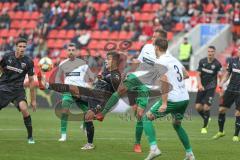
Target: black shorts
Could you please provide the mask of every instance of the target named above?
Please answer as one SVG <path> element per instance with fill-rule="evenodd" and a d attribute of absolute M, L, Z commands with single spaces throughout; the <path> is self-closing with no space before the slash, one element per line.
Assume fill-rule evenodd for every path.
<path fill-rule="evenodd" d="M 225 91 L 225 92 L 221 100 L 220 105 L 221 107 L 230 108 L 231 108 L 231 107 L 234 102 L 236 106 L 236 109 L 240 111 L 240 93 L 238 92 Z"/>
<path fill-rule="evenodd" d="M 203 105 L 206 104 L 209 106 L 213 105 L 212 104 L 213 99 L 215 94 L 215 88 L 211 88 L 213 89 L 210 89 L 202 91 L 197 92 L 196 103 L 195 101 L 196 105 L 198 103 Z"/>
<path fill-rule="evenodd" d="M 27 102 L 26 97 L 25 91 L 24 89 L 22 90 L 7 90 L 2 88 L 2 90 L 0 87 L 0 110 L 5 107 L 7 107 L 9 103 L 14 103 L 14 104 L 18 109 L 20 111 L 19 104 L 22 100 L 23 101 Z"/>

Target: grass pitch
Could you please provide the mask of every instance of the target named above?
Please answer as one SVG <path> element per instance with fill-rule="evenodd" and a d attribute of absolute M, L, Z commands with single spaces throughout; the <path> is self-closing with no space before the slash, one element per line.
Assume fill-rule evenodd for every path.
<path fill-rule="evenodd" d="M 87 151 L 83 151 L 80 149 L 86 142 L 85 134 L 80 129 L 81 122 L 69 122 L 68 129 L 68 141 L 61 143 L 57 141 L 59 137 L 59 130 L 60 121 L 54 114 L 54 110 L 40 109 L 35 113 L 31 113 L 32 117 L 36 144 L 32 145 L 27 144 L 26 137 L 26 133 L 21 114 L 14 108 L 5 108 L 0 113 L 0 160 L 64 160 L 68 159 L 75 160 L 142 160 L 147 156 L 149 149 L 145 135 L 143 135 L 142 141 L 143 153 L 137 154 L 132 151 L 134 140 L 134 130 L 135 122 L 133 117 L 113 114 L 109 115 L 106 118 L 104 122 L 95 122 L 95 150 Z M 234 118 L 227 118 L 225 130 L 227 135 L 221 139 L 214 141 L 210 139 L 217 131 L 217 121 L 216 117 L 213 117 L 209 128 L 209 133 L 206 135 L 200 135 L 200 127 L 202 126 L 202 122 L 199 117 L 192 117 L 192 119 L 183 121 L 183 125 L 189 135 L 193 149 L 197 160 L 238 160 L 240 156 L 239 148 L 240 144 L 232 142 L 232 135 L 234 131 Z M 155 121 L 155 127 L 157 132 L 158 144 L 162 152 L 162 156 L 156 159 L 163 160 L 183 160 L 185 153 L 171 125 L 171 121 L 166 119 Z"/>

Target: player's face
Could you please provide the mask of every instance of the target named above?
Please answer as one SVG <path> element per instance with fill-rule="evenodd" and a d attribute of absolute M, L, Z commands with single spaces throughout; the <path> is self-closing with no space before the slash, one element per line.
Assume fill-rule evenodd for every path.
<path fill-rule="evenodd" d="M 215 55 L 215 50 L 211 48 L 208 48 L 208 57 L 209 59 L 213 59 Z"/>
<path fill-rule="evenodd" d="M 153 44 L 155 41 L 155 40 L 161 35 L 157 32 L 154 32 L 152 38 Z"/>
<path fill-rule="evenodd" d="M 25 42 L 21 42 L 16 45 L 16 50 L 17 56 L 22 57 L 23 57 L 26 49 L 27 45 Z"/>
<path fill-rule="evenodd" d="M 106 64 L 106 67 L 109 71 L 111 69 L 113 61 L 113 57 L 110 55 L 108 55 L 106 61 L 105 60 Z"/>
<path fill-rule="evenodd" d="M 75 58 L 76 54 L 76 47 L 72 46 L 69 46 L 67 50 L 68 56 L 70 58 Z"/>

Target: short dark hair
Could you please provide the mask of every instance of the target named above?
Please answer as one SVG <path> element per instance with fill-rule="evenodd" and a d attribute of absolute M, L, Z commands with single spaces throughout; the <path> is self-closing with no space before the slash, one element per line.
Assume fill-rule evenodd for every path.
<path fill-rule="evenodd" d="M 164 51 L 166 51 L 168 48 L 168 41 L 165 39 L 161 38 L 157 38 L 154 43 L 154 45 Z"/>
<path fill-rule="evenodd" d="M 66 46 L 69 47 L 75 47 L 76 49 L 76 44 L 74 43 L 70 43 Z"/>
<path fill-rule="evenodd" d="M 161 29 L 157 28 L 159 29 L 156 29 L 153 31 L 159 33 L 160 37 L 164 39 L 167 39 L 167 32 L 165 30 Z"/>
<path fill-rule="evenodd" d="M 215 46 L 212 45 L 207 48 L 209 48 L 215 50 L 216 50 Z"/>
<path fill-rule="evenodd" d="M 27 43 L 27 40 L 23 38 L 19 38 L 16 42 L 16 46 L 17 45 L 20 43 Z"/>
<path fill-rule="evenodd" d="M 116 60 L 118 63 L 120 59 L 120 55 L 115 51 L 111 51 L 107 53 L 107 56 L 112 56 L 114 60 Z"/>

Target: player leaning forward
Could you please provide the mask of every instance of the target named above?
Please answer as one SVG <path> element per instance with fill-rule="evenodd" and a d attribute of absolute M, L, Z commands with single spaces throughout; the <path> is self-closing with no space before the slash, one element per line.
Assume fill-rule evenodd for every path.
<path fill-rule="evenodd" d="M 165 52 L 168 48 L 168 44 L 167 40 L 161 39 L 157 39 L 155 42 L 155 49 L 157 57 L 156 63 L 160 64 L 167 67 L 168 71 L 160 78 L 162 82 L 163 81 L 167 82 L 162 88 L 162 92 L 167 94 L 162 94 L 162 99 L 156 102 L 147 113 L 143 118 L 143 122 L 144 130 L 148 138 L 149 143 L 150 147 L 150 152 L 148 156 L 145 160 L 149 160 L 153 159 L 161 154 L 161 152 L 158 148 L 156 139 L 155 130 L 152 123 L 152 120 L 159 118 L 171 113 L 173 120 L 173 126 L 186 151 L 186 156 L 185 160 L 195 160 L 194 154 L 193 154 L 187 134 L 181 125 L 181 120 L 183 119 L 185 111 L 188 105 L 189 101 L 189 97 L 186 87 L 185 89 L 184 79 L 189 77 L 182 64 L 171 55 Z M 168 93 L 164 92 L 164 90 L 169 90 L 170 86 L 173 89 Z"/>
<path fill-rule="evenodd" d="M 33 67 L 34 69 L 33 61 L 27 56 L 23 54 L 25 54 L 25 50 L 27 46 L 27 41 L 24 39 L 19 39 L 16 43 L 16 51 L 14 52 L 5 53 L 3 57 L 0 57 L 0 67 L 2 74 L 0 78 L 0 109 L 1 109 L 5 107 L 11 102 L 13 102 L 20 112 L 22 113 L 24 122 L 25 125 L 28 133 L 28 143 L 31 144 L 35 143 L 33 139 L 32 132 L 32 124 L 31 117 L 27 109 L 29 107 L 28 106 L 25 93 L 24 85 L 24 80 L 26 75 L 28 75 L 30 91 L 31 103 L 34 112 L 36 109 L 36 99 L 34 87 L 34 80 L 33 76 L 34 74 Z"/>

